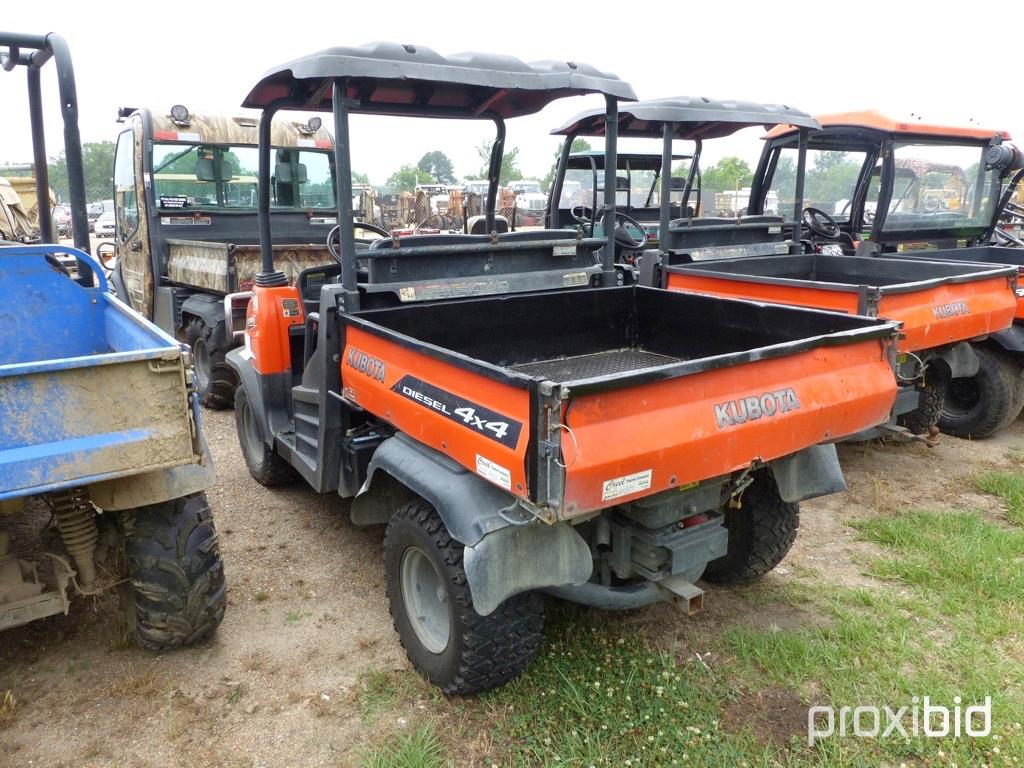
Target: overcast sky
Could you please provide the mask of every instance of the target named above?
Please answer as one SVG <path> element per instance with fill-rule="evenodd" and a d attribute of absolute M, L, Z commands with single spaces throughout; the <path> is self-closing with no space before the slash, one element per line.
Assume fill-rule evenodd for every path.
<path fill-rule="evenodd" d="M 221 3 L 211 0 L 198 4 L 47 0 L 8 0 L 0 17 L 1 27 L 20 32 L 60 32 L 69 42 L 76 70 L 83 141 L 114 139 L 116 108 L 126 105 L 166 109 L 179 102 L 196 111 L 244 113 L 237 105 L 264 71 L 274 65 L 326 47 L 386 40 L 430 46 L 443 54 L 477 50 L 513 55 L 525 60 L 556 59 L 586 62 L 629 80 L 641 99 L 685 95 L 785 103 L 814 113 L 876 108 L 900 119 L 918 115 L 929 121 L 983 125 L 1024 136 L 1024 118 L 1013 79 L 1019 68 L 1014 19 L 1005 13 L 947 2 L 731 2 L 559 3 L 487 2 L 461 3 L 394 0 L 305 4 Z M 460 177 L 481 168 L 475 148 L 494 131 L 490 124 L 353 117 L 353 165 L 379 184 L 402 163 L 415 163 L 423 153 L 438 148 L 450 156 Z M 520 167 L 527 176 L 541 177 L 548 169 L 558 142 L 548 131 L 601 98 L 562 99 L 536 115 L 509 122 L 507 145 L 520 148 Z M 0 164 L 32 159 L 23 73 L 0 73 Z M 710 161 L 727 153 L 755 160 L 760 148 L 756 136 L 746 133 L 727 142 L 708 142 L 704 155 Z M 62 145 L 53 71 L 44 77 L 48 152 L 55 155 Z M 657 148 L 652 144 L 623 143 L 622 149 Z"/>

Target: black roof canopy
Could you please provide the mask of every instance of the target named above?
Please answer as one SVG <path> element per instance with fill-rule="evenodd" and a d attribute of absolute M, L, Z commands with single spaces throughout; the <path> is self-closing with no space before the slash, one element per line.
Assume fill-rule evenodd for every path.
<path fill-rule="evenodd" d="M 662 162 L 662 153 L 622 152 L 617 152 L 617 168 L 624 169 L 627 163 L 633 170 L 660 170 Z M 599 169 L 604 169 L 605 154 L 603 150 L 585 150 L 571 153 L 569 157 L 567 167 L 574 169 L 589 169 L 593 166 Z M 692 155 L 684 154 L 673 154 L 672 159 L 677 160 L 691 159 Z"/>
<path fill-rule="evenodd" d="M 250 92 L 241 106 L 264 108 L 277 101 L 280 109 L 331 110 L 331 83 L 336 79 L 348 80 L 347 96 L 354 101 L 352 111 L 392 114 L 423 114 L 439 113 L 482 118 L 496 115 L 504 119 L 535 113 L 557 98 L 598 93 L 632 101 L 636 96 L 631 86 L 616 76 L 582 63 L 551 61 L 527 63 L 510 56 L 467 52 L 444 57 L 428 47 L 377 42 L 358 47 L 334 47 L 291 61 L 269 70 Z"/>
<path fill-rule="evenodd" d="M 728 136 L 746 127 L 757 126 L 767 127 L 784 124 L 816 130 L 820 129 L 819 122 L 806 112 L 785 105 L 767 104 L 739 101 L 721 101 L 698 97 L 675 97 L 633 102 L 619 106 L 618 137 L 662 138 L 662 127 L 666 122 L 672 126 L 674 139 L 701 140 Z M 604 110 L 587 110 L 551 133 L 555 135 L 569 135 L 604 136 Z"/>

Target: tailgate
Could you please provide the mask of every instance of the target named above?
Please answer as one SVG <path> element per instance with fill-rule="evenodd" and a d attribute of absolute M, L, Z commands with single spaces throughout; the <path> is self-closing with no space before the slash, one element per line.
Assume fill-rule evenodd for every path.
<path fill-rule="evenodd" d="M 754 361 L 674 379 L 573 397 L 565 410 L 562 448 L 565 464 L 564 512 L 569 517 L 746 468 L 754 461 L 779 458 L 821 442 L 832 441 L 887 421 L 898 389 L 883 344 L 876 339 L 843 346 L 826 346 L 783 357 Z"/>
<path fill-rule="evenodd" d="M 1012 324 L 1017 308 L 1017 298 L 1011 282 L 1004 275 L 970 282 L 950 283 L 925 290 L 902 293 L 883 293 L 878 304 L 877 316 L 902 321 L 905 339 L 899 343 L 902 351 L 915 351 L 933 348 L 986 335 L 1007 328 Z"/>
<path fill-rule="evenodd" d="M 0 499 L 27 495 L 193 462 L 192 419 L 187 404 L 183 363 L 180 350 L 161 350 L 144 357 L 105 363 L 102 354 L 79 365 L 0 377 L 0 383 L 0 483 Z"/>

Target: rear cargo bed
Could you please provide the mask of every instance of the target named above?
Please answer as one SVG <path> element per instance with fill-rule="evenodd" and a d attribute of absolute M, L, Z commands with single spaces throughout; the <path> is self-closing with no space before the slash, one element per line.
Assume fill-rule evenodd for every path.
<path fill-rule="evenodd" d="M 624 496 L 645 494 L 723 474 L 884 423 L 895 398 L 896 387 L 887 350 L 895 325 L 867 318 L 634 287 L 529 294 L 371 310 L 345 316 L 345 352 L 340 370 L 346 397 L 517 495 L 558 508 L 566 517 L 608 505 L 604 486 L 639 472 L 641 477 Z"/>
<path fill-rule="evenodd" d="M 1019 268 L 1024 267 L 1024 249 L 998 246 L 975 246 L 975 247 L 928 250 L 878 255 L 882 258 L 909 259 L 939 261 L 948 261 L 987 265 L 1010 265 Z M 1017 307 L 1015 317 L 1018 320 L 1024 319 L 1024 297 L 1018 287 Z"/>
<path fill-rule="evenodd" d="M 754 299 L 879 317 L 902 322 L 905 339 L 900 345 L 901 351 L 916 351 L 967 340 L 1006 328 L 1011 323 L 1016 301 L 1013 288 L 1017 270 L 1012 267 L 907 259 L 804 254 L 728 259 L 665 267 L 664 287 L 728 297 Z"/>

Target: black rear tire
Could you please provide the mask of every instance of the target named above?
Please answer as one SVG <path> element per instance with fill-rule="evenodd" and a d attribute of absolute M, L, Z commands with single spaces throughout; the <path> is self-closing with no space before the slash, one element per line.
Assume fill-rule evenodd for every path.
<path fill-rule="evenodd" d="M 189 645 L 210 636 L 222 622 L 226 605 L 226 584 L 212 514 L 204 493 L 196 494 L 120 513 L 129 581 L 129 617 L 134 620 L 134 634 L 139 645 L 149 650 L 159 651 Z"/>
<path fill-rule="evenodd" d="M 238 379 L 234 370 L 227 364 L 225 357 L 232 347 L 222 338 L 223 334 L 215 334 L 213 329 L 201 318 L 193 317 L 186 328 L 186 343 L 192 348 L 196 387 L 202 405 L 213 410 L 223 410 L 231 407 L 234 401 L 234 394 L 238 384 Z"/>
<path fill-rule="evenodd" d="M 451 537 L 436 510 L 426 501 L 417 498 L 401 507 L 388 524 L 384 545 L 386 584 L 394 627 L 411 663 L 433 684 L 449 695 L 471 695 L 503 685 L 518 676 L 538 653 L 543 634 L 543 601 L 537 593 L 523 593 L 509 598 L 488 616 L 481 616 L 475 610 L 463 566 L 463 545 Z M 427 647 L 414 625 L 423 625 L 409 614 L 403 589 L 403 560 L 413 554 L 426 557 L 438 578 L 436 585 L 427 585 L 439 594 L 439 603 L 447 605 L 447 639 L 434 651 Z"/>
<path fill-rule="evenodd" d="M 926 384 L 922 387 L 918 387 L 919 397 L 919 404 L 914 410 L 907 413 L 901 414 L 897 417 L 897 423 L 915 435 L 929 435 L 939 424 L 946 398 L 947 380 L 936 375 L 932 375 L 926 379 Z"/>
<path fill-rule="evenodd" d="M 742 492 L 740 509 L 726 508 L 724 512 L 724 524 L 728 531 L 728 547 L 726 555 L 708 563 L 703 575 L 703 580 L 725 584 L 738 584 L 756 580 L 774 569 L 784 558 L 795 542 L 799 525 L 799 504 L 786 502 L 780 496 L 776 482 L 768 470 L 760 470 L 755 475 L 754 481 Z"/>
<path fill-rule="evenodd" d="M 236 428 L 241 449 L 246 465 L 254 479 L 265 487 L 274 487 L 295 482 L 301 478 L 298 472 L 267 445 L 261 435 L 244 386 L 239 386 L 234 395 Z"/>
<path fill-rule="evenodd" d="M 1003 351 L 979 345 L 975 349 L 979 362 L 979 372 L 973 377 L 955 378 L 951 380 L 940 419 L 938 423 L 941 430 L 948 434 L 963 438 L 976 439 L 988 437 L 1006 427 L 1018 417 L 1024 404 L 1021 391 L 1021 365 L 1012 357 Z"/>

